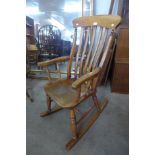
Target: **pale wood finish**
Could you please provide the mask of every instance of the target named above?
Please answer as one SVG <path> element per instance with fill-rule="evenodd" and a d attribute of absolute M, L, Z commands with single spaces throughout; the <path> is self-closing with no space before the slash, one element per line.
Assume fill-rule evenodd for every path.
<path fill-rule="evenodd" d="M 72 84 L 72 88 L 77 88 L 81 86 L 84 82 L 91 80 L 98 76 L 101 70 L 101 68 L 96 68 L 94 71 L 87 74 L 78 79 L 74 82 Z"/>
<path fill-rule="evenodd" d="M 76 119 L 76 117 L 74 109 L 71 109 L 70 112 L 70 119 L 71 123 L 70 121 L 71 124 L 70 124 L 72 132 L 73 138 L 73 139 L 77 139 L 77 135 L 78 137 L 77 132 Z"/>
<path fill-rule="evenodd" d="M 80 49 L 82 49 L 82 45 L 84 32 L 83 33 L 84 29 L 82 27 L 80 35 L 80 44 L 78 48 L 78 51 L 76 55 L 75 69 L 75 78 L 77 73 L 78 68 L 79 58 L 80 55 L 82 50 Z"/>
<path fill-rule="evenodd" d="M 95 105 L 98 111 L 100 112 L 101 110 L 101 108 L 98 101 L 96 94 L 95 93 L 92 97 Z"/>
<path fill-rule="evenodd" d="M 59 111 L 63 109 L 62 107 L 57 107 L 49 111 L 48 110 L 44 112 L 41 113 L 40 116 L 43 117 L 47 116 L 54 113 Z"/>
<path fill-rule="evenodd" d="M 96 55 L 93 65 L 93 69 L 96 67 L 101 54 L 102 54 L 103 50 L 102 50 L 104 46 L 105 41 L 108 33 L 108 30 L 104 28 L 103 28 L 102 32 L 101 32 L 103 37 L 102 38 L 101 42 L 100 43 L 99 50 L 98 48 L 98 53 Z"/>
<path fill-rule="evenodd" d="M 82 73 L 84 66 L 84 61 L 86 57 L 85 56 L 87 51 L 89 38 L 90 37 L 90 33 L 88 32 L 90 32 L 90 28 L 88 28 L 86 32 L 86 39 L 85 37 L 86 40 L 84 45 L 84 49 L 83 50 L 80 64 L 79 77 L 83 74 Z"/>
<path fill-rule="evenodd" d="M 50 73 L 50 72 L 47 66 L 46 65 L 46 70 L 49 82 L 51 80 L 52 80 Z"/>
<path fill-rule="evenodd" d="M 51 113 L 52 109 L 50 107 L 51 101 L 53 100 L 62 108 L 70 110 L 70 122 L 72 134 L 72 139 L 68 143 L 66 147 L 69 149 L 79 140 L 95 121 L 102 111 L 104 106 L 100 105 L 96 95 L 98 82 L 102 79 L 101 74 L 102 76 L 105 71 L 108 63 L 111 57 L 111 50 L 113 49 L 115 37 L 115 30 L 116 26 L 120 23 L 121 18 L 118 16 L 108 16 L 99 16 L 83 17 L 73 20 L 73 24 L 75 28 L 74 32 L 74 36 L 71 53 L 69 57 L 62 57 L 54 59 L 49 61 L 43 62 L 38 63 L 39 66 L 46 67 L 46 68 L 49 77 L 50 75 L 50 71 L 47 69 L 49 65 L 69 60 L 68 61 L 67 78 L 65 79 L 60 79 L 53 82 L 50 77 L 49 78 L 49 82 L 44 86 L 45 93 L 47 94 L 47 111 L 41 116 L 45 116 Z M 92 97 L 94 106 L 90 107 L 87 112 L 83 113 L 80 119 L 76 121 L 76 112 L 80 113 L 77 107 L 78 105 L 83 103 L 88 97 Z M 86 129 L 82 129 L 79 133 L 77 126 L 87 115 L 95 106 L 97 111 L 86 127 Z M 80 30 L 80 42 L 77 49 L 76 40 L 77 42 L 77 34 Z M 73 67 L 74 69 L 73 77 L 71 76 Z M 59 74 L 61 72 L 57 71 Z"/>
<path fill-rule="evenodd" d="M 69 56 L 62 56 L 64 57 L 59 57 L 54 59 L 41 62 L 38 63 L 38 66 L 41 67 L 50 66 L 48 65 L 54 64 L 60 62 L 64 62 L 69 60 Z"/>
<path fill-rule="evenodd" d="M 71 76 L 71 70 L 72 66 L 73 58 L 76 52 L 76 48 L 77 34 L 77 29 L 74 29 L 74 34 L 73 43 L 70 56 L 70 60 L 68 64 L 67 75 L 68 80 Z"/>
<path fill-rule="evenodd" d="M 103 16 L 99 15 L 97 16 L 90 16 L 80 17 L 73 20 L 73 26 L 75 27 L 79 27 L 84 26 L 82 27 L 96 25 L 104 27 L 113 29 L 120 23 L 121 19 L 121 17 L 119 16 L 105 15 Z"/>
<path fill-rule="evenodd" d="M 92 54 L 92 49 L 93 49 L 94 41 L 95 40 L 95 31 L 96 31 L 96 27 L 94 27 L 93 29 L 90 29 L 89 33 L 90 33 L 91 38 L 90 41 L 91 43 L 90 43 L 90 46 L 87 55 L 86 61 L 83 69 L 84 69 L 84 75 L 87 72 L 87 68 L 90 60 L 90 58 Z M 92 30 L 92 31 L 91 31 Z"/>
<path fill-rule="evenodd" d="M 81 121 L 83 121 L 84 118 L 88 115 L 91 110 L 93 110 L 93 109 L 95 105 L 94 104 L 90 107 L 89 108 L 86 112 L 82 112 L 78 110 L 79 111 L 75 111 L 79 113 L 80 113 L 81 117 L 80 118 L 77 122 L 77 126 Z"/>
<path fill-rule="evenodd" d="M 108 104 L 108 100 L 106 97 L 104 101 L 103 102 L 103 103 L 100 104 L 101 110 L 101 112 L 98 112 L 98 111 L 95 113 L 93 115 L 91 119 L 88 123 L 89 124 L 86 124 L 85 128 L 83 128 L 80 130 L 78 136 L 79 134 L 78 138 L 74 139 L 73 138 L 69 140 L 67 144 L 66 143 L 66 148 L 69 150 L 78 142 L 89 129 L 95 122 L 101 113 L 107 105 Z"/>

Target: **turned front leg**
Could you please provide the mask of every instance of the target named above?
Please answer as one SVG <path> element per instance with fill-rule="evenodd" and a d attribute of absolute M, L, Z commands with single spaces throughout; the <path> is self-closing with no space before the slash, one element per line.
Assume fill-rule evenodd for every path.
<path fill-rule="evenodd" d="M 47 116 L 52 113 L 51 106 L 52 99 L 46 94 L 46 100 L 47 110 L 44 112 L 40 113 L 40 116 L 43 117 Z"/>
<path fill-rule="evenodd" d="M 76 117 L 74 109 L 71 109 L 70 112 L 70 125 L 72 133 L 73 140 L 74 139 L 78 138 L 77 137 L 77 130 L 76 121 Z"/>

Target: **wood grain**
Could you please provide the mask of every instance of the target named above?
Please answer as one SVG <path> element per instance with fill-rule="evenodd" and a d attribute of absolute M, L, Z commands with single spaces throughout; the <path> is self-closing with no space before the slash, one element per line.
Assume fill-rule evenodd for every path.
<path fill-rule="evenodd" d="M 44 87 L 45 92 L 49 98 L 46 98 L 49 104 L 49 99 L 54 100 L 61 108 L 65 109 L 69 109 L 70 113 L 70 125 L 72 134 L 72 138 L 66 145 L 67 149 L 71 149 L 78 141 L 87 131 L 92 125 L 96 120 L 104 108 L 107 103 L 107 99 L 105 99 L 104 105 L 100 105 L 96 95 L 97 85 L 102 79 L 105 72 L 107 68 L 108 63 L 111 59 L 112 50 L 115 42 L 116 36 L 114 35 L 116 26 L 120 23 L 121 19 L 119 16 L 114 16 L 109 15 L 105 16 L 101 16 L 81 17 L 73 20 L 73 24 L 75 28 L 74 33 L 73 42 L 70 56 L 58 58 L 44 62 L 38 63 L 38 65 L 43 67 L 47 67 L 47 72 L 49 77 L 49 81 Z M 50 75 L 50 71 L 48 71 L 48 65 L 58 63 L 64 61 L 68 61 L 67 78 L 54 81 L 51 80 Z M 94 105 L 87 110 L 82 116 L 79 121 L 76 120 L 76 116 L 77 106 L 84 103 L 82 102 L 91 97 L 92 97 Z M 95 106 L 96 107 L 96 112 L 86 126 L 87 127 L 80 130 L 77 128 L 81 121 Z M 50 107 L 48 103 L 46 112 L 44 116 L 51 113 Z M 76 41 L 77 43 L 78 32 L 80 32 L 80 39 L 78 47 Z M 74 65 L 74 77 L 71 77 L 72 71 Z M 60 78 L 59 66 L 57 66 L 58 72 Z"/>
<path fill-rule="evenodd" d="M 101 26 L 106 28 L 110 28 L 114 29 L 119 24 L 121 20 L 121 17 L 120 16 L 104 15 L 104 16 L 99 15 L 97 16 L 90 16 L 80 17 L 73 20 L 73 26 L 76 27 L 83 27 L 96 25 Z"/>

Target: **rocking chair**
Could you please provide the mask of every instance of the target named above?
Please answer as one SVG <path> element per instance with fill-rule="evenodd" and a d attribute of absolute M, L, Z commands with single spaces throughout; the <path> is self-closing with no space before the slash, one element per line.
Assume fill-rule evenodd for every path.
<path fill-rule="evenodd" d="M 38 66 L 45 67 L 47 72 L 49 81 L 44 87 L 45 92 L 47 96 L 47 111 L 40 114 L 43 117 L 58 111 L 62 109 L 68 109 L 70 112 L 70 124 L 72 133 L 72 137 L 66 145 L 66 147 L 69 151 L 87 131 L 95 121 L 101 113 L 108 102 L 107 97 L 103 102 L 99 102 L 96 95 L 97 87 L 103 76 L 105 72 L 111 53 L 114 48 L 116 40 L 115 30 L 121 20 L 121 16 L 104 15 L 106 16 L 90 16 L 77 18 L 73 20 L 74 32 L 74 37 L 70 56 L 66 56 L 57 58 L 50 60 L 38 63 Z M 50 74 L 49 65 L 68 61 L 67 76 L 65 79 L 59 79 L 53 82 Z M 93 106 L 89 108 L 87 112 L 82 113 L 80 119 L 76 121 L 76 114 L 80 110 L 76 107 L 88 98 L 92 96 L 93 102 Z M 90 120 L 87 124 L 85 128 L 78 130 L 79 125 L 83 119 L 95 106 L 97 112 L 92 116 Z M 77 37 L 78 30 L 80 30 L 80 37 L 79 46 L 76 45 Z M 51 109 L 51 102 L 55 101 L 59 107 Z"/>

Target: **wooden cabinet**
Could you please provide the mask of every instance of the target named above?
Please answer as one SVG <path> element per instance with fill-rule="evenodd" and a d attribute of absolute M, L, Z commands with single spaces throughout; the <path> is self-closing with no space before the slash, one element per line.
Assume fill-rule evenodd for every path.
<path fill-rule="evenodd" d="M 128 26 L 124 26 L 122 24 L 119 28 L 119 34 L 118 39 L 114 61 L 113 71 L 112 82 L 112 88 L 111 86 L 112 92 L 124 93 L 128 93 L 129 91 L 129 31 Z"/>
<path fill-rule="evenodd" d="M 34 20 L 31 18 L 27 16 L 26 17 L 26 56 L 27 60 L 26 58 L 27 66 L 27 71 L 28 73 L 31 69 L 31 65 L 33 65 L 37 63 L 38 61 L 38 50 L 36 46 L 36 43 L 34 35 Z"/>
<path fill-rule="evenodd" d="M 29 44 L 35 44 L 34 30 L 34 20 L 31 18 L 27 16 L 26 17 L 26 43 Z"/>
<path fill-rule="evenodd" d="M 122 20 L 121 24 L 118 29 L 118 37 L 117 44 L 113 61 L 112 74 L 111 88 L 112 92 L 123 93 L 129 93 L 129 0 L 123 0 L 123 7 L 120 12 L 119 14 L 122 18 Z"/>

